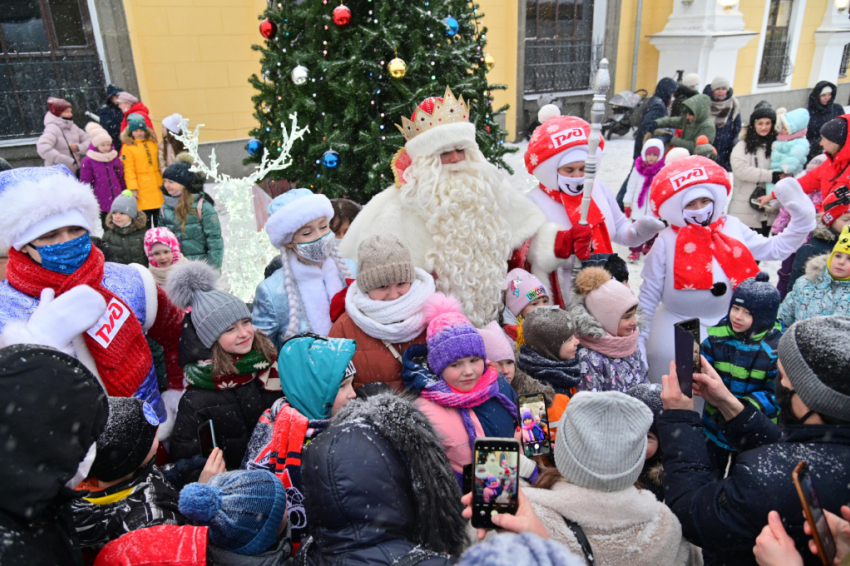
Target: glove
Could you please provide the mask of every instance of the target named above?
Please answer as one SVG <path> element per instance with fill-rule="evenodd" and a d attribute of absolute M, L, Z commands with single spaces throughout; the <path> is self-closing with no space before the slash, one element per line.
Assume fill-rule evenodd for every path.
<path fill-rule="evenodd" d="M 11 323 L 3 330 L 3 339 L 7 345 L 16 344 L 33 344 L 52 347 L 72 356 L 77 355 L 71 342 L 78 336 L 93 326 L 106 311 L 106 303 L 102 295 L 87 285 L 80 285 L 56 298 L 54 289 L 47 288 L 42 291 L 39 305 L 27 322 Z"/>
<path fill-rule="evenodd" d="M 572 230 L 562 230 L 557 232 L 555 240 L 554 252 L 555 256 L 561 259 L 568 259 L 573 253 L 573 237 Z"/>
<path fill-rule="evenodd" d="M 635 221 L 632 226 L 637 236 L 642 239 L 647 240 L 665 228 L 665 224 L 660 219 L 649 216 L 643 216 Z"/>
<path fill-rule="evenodd" d="M 171 435 L 178 410 L 179 402 L 185 390 L 177 390 L 169 389 L 162 393 L 161 396 L 166 409 L 167 419 L 164 423 L 161 423 L 156 437 L 162 442 L 168 440 Z"/>
<path fill-rule="evenodd" d="M 801 226 L 810 225 L 809 231 L 813 230 L 815 226 L 816 211 L 813 203 L 803 191 L 801 186 L 795 178 L 791 177 L 785 177 L 776 184 L 774 190 L 773 194 L 788 211 L 793 222 L 800 222 Z"/>
<path fill-rule="evenodd" d="M 784 174 L 780 171 L 773 171 L 772 174 L 772 183 L 776 184 L 777 183 L 781 180 L 781 175 Z"/>
<path fill-rule="evenodd" d="M 631 216 L 631 207 L 627 206 L 625 206 L 624 209 L 624 215 L 627 217 L 625 218 L 630 218 Z"/>
<path fill-rule="evenodd" d="M 571 230 L 572 234 L 572 240 L 573 249 L 577 258 L 580 260 L 586 260 L 591 256 L 592 230 L 590 226 L 575 225 Z"/>

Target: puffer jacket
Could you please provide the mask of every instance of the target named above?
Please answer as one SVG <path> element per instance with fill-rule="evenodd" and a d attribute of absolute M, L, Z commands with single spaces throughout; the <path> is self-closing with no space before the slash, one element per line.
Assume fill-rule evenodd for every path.
<path fill-rule="evenodd" d="M 83 157 L 90 144 L 89 136 L 71 120 L 66 120 L 47 111 L 44 117 L 44 130 L 36 145 L 37 152 L 44 161 L 44 166 L 49 167 L 56 164 L 62 164 L 69 168 L 72 172 L 77 173 L 81 166 Z M 70 144 L 77 144 L 78 149 L 75 153 L 71 151 Z"/>
<path fill-rule="evenodd" d="M 193 200 L 184 224 L 181 225 L 174 208 L 170 206 L 167 198 L 160 211 L 159 225 L 170 229 L 175 235 L 180 243 L 181 255 L 190 260 L 203 260 L 220 271 L 222 264 L 224 247 L 218 215 L 214 208 L 212 200 L 205 194 L 193 194 Z M 198 216 L 199 204 L 201 217 Z"/>
<path fill-rule="evenodd" d="M 140 101 L 133 105 L 126 111 L 124 113 L 120 127 L 120 131 L 123 132 L 128 127 L 127 116 L 134 113 L 142 115 L 149 131 L 150 131 L 154 140 L 156 140 L 153 124 L 150 118 L 150 112 L 147 106 Z"/>
<path fill-rule="evenodd" d="M 82 160 L 80 175 L 81 182 L 91 185 L 100 207 L 101 212 L 109 212 L 112 203 L 117 196 L 127 189 L 126 185 L 123 162 L 118 156 L 110 162 L 103 162 L 86 155 Z"/>
<path fill-rule="evenodd" d="M 742 125 L 739 103 L 734 96 L 733 88 L 729 88 L 726 96 L 722 100 L 714 101 L 710 84 L 705 86 L 703 93 L 710 97 L 712 119 L 720 115 L 722 104 L 731 100 L 731 108 L 722 127 L 718 128 L 715 122 L 716 134 L 713 144 L 717 152 L 717 163 L 727 170 L 731 170 L 730 161 L 730 155 L 741 131 Z"/>
<path fill-rule="evenodd" d="M 649 100 L 643 110 L 641 121 L 634 134 L 633 160 L 639 157 L 643 148 L 644 138 L 647 133 L 652 131 L 652 126 L 656 120 L 666 117 L 668 114 L 668 104 L 673 94 L 679 85 L 672 78 L 664 77 L 658 83 L 654 94 Z"/>
<path fill-rule="evenodd" d="M 126 185 L 128 190 L 137 191 L 137 203 L 139 210 L 149 211 L 159 209 L 163 203 L 163 197 L 160 188 L 163 182 L 158 163 L 156 142 L 149 138 L 142 141 L 136 140 L 131 137 L 128 130 L 124 129 L 121 134 L 122 145 L 121 158 L 123 160 Z"/>
<path fill-rule="evenodd" d="M 810 144 L 807 138 L 810 116 L 808 111 L 802 107 L 784 114 L 783 122 L 787 123 L 787 132 L 779 135 L 773 145 L 773 150 L 771 156 L 771 169 L 790 175 L 796 176 L 804 170 L 808 159 Z M 767 190 L 772 191 L 772 186 Z"/>
<path fill-rule="evenodd" d="M 97 112 L 100 119 L 100 124 L 109 134 L 112 138 L 116 151 L 120 152 L 122 144 L 120 140 L 121 124 L 124 118 L 124 114 L 118 106 L 110 101 L 110 98 L 124 92 L 120 88 L 111 84 L 107 86 L 105 101 L 99 108 Z"/>
<path fill-rule="evenodd" d="M 798 321 L 820 316 L 839 314 L 844 315 L 850 315 L 850 281 L 835 281 L 827 269 L 828 254 L 813 257 L 807 261 L 805 276 L 797 279 L 792 290 L 785 298 L 780 306 L 778 317 L 788 326 Z"/>
<path fill-rule="evenodd" d="M 837 91 L 837 85 L 828 81 L 819 81 L 809 94 L 807 107 L 810 114 L 809 128 L 807 134 L 807 138 L 810 144 L 810 151 L 808 156 L 808 160 L 812 159 L 823 152 L 820 142 L 821 138 L 820 133 L 820 129 L 826 122 L 845 114 L 843 107 L 835 102 Z M 822 90 L 827 86 L 832 88 L 833 96 L 831 100 L 826 106 L 820 104 L 819 97 Z"/>
<path fill-rule="evenodd" d="M 834 189 L 844 185 L 850 186 L 850 138 L 849 132 L 845 143 L 835 156 L 828 156 L 825 162 L 798 179 L 805 193 L 812 193 L 819 189 L 824 200 Z M 838 118 L 850 122 L 850 113 Z"/>
<path fill-rule="evenodd" d="M 750 199 L 753 192 L 759 184 L 765 187 L 772 181 L 773 172 L 770 167 L 771 159 L 767 157 L 765 145 L 760 145 L 755 154 L 747 152 L 745 138 L 749 126 L 745 126 L 739 136 L 739 140 L 732 151 L 730 161 L 733 174 L 733 189 L 727 213 L 736 217 L 751 228 L 762 229 L 762 221 L 772 225 L 777 215 L 775 212 L 769 212 L 765 209 L 755 210 L 750 204 Z M 775 151 L 775 141 L 770 151 Z M 766 189 L 766 193 L 771 192 Z"/>
<path fill-rule="evenodd" d="M 171 133 L 167 128 L 163 127 L 161 134 L 162 139 L 159 142 L 159 146 L 158 155 L 160 171 L 164 172 L 165 168 L 174 163 L 176 159 L 177 155 L 185 151 L 184 145 L 173 137 Z"/>
<path fill-rule="evenodd" d="M 822 218 L 822 212 L 818 216 L 817 224 L 811 238 L 802 246 L 798 250 L 795 255 L 788 285 L 792 289 L 799 278 L 805 275 L 806 271 L 806 265 L 811 258 L 825 254 L 829 254 L 835 246 L 838 236 L 830 227 L 823 223 Z"/>
<path fill-rule="evenodd" d="M 137 215 L 127 226 L 119 227 L 115 225 L 111 213 L 106 216 L 106 229 L 101 241 L 111 254 L 114 262 L 128 265 L 132 263 L 136 263 L 143 266 L 147 265 L 148 260 L 144 250 L 144 240 L 147 218 L 144 212 L 140 210 Z"/>
<path fill-rule="evenodd" d="M 710 143 L 714 143 L 716 135 L 716 128 L 711 113 L 711 98 L 705 95 L 696 95 L 686 100 L 683 104 L 688 111 L 695 116 L 694 122 L 689 122 L 685 116 L 674 116 L 656 120 L 656 126 L 662 128 L 674 128 L 682 130 L 681 136 L 671 138 L 670 145 L 676 147 L 683 147 L 693 154 L 696 147 L 696 139 L 704 134 Z"/>

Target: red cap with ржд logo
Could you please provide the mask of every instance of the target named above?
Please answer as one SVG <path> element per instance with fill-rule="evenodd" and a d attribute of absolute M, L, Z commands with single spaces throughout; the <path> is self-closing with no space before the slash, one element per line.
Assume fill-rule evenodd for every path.
<path fill-rule="evenodd" d="M 675 161 L 661 169 L 655 177 L 650 190 L 650 203 L 652 211 L 657 215 L 662 204 L 672 196 L 691 187 L 702 184 L 713 184 L 725 186 L 727 197 L 731 191 L 731 185 L 726 171 L 712 160 L 699 156 L 692 156 Z"/>

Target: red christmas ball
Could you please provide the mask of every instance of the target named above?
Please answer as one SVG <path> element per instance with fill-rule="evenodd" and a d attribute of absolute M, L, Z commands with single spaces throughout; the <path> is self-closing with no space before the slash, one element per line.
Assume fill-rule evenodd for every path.
<path fill-rule="evenodd" d="M 272 39 L 276 36 L 277 32 L 277 25 L 273 22 L 269 21 L 268 19 L 264 19 L 260 25 L 260 32 L 263 37 L 267 39 Z"/>
<path fill-rule="evenodd" d="M 333 10 L 333 19 L 335 24 L 340 27 L 345 27 L 350 23 L 351 19 L 351 13 L 350 9 L 346 6 L 341 4 Z"/>

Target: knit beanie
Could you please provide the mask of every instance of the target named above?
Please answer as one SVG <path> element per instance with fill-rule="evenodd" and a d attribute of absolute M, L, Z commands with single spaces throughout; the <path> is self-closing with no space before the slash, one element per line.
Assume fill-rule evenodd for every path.
<path fill-rule="evenodd" d="M 842 147 L 843 147 L 846 142 L 848 133 L 848 123 L 846 118 L 841 117 L 828 121 L 821 127 L 820 134 L 822 137 Z"/>
<path fill-rule="evenodd" d="M 457 562 L 457 566 L 584 566 L 585 561 L 570 551 L 567 547 L 552 540 L 544 539 L 533 533 L 526 532 L 521 534 L 505 533 L 499 534 L 469 548 Z"/>
<path fill-rule="evenodd" d="M 645 404 L 623 393 L 615 391 L 602 392 L 580 392 L 572 397 L 559 423 L 555 452 L 555 462 L 560 473 L 567 481 L 581 487 L 606 492 L 622 491 L 634 485 L 643 469 L 647 444 L 647 433 L 653 421 L 653 414 Z"/>
<path fill-rule="evenodd" d="M 126 92 L 122 92 L 118 94 L 118 98 L 117 101 L 119 104 L 123 103 L 133 105 L 139 102 L 139 99 L 131 94 Z"/>
<path fill-rule="evenodd" d="M 163 180 L 170 180 L 179 184 L 185 188 L 189 188 L 195 180 L 195 173 L 190 170 L 192 165 L 192 164 L 182 160 L 177 160 L 167 167 L 165 169 L 162 174 Z"/>
<path fill-rule="evenodd" d="M 515 353 L 505 333 L 496 321 L 493 321 L 486 326 L 478 331 L 484 341 L 486 353 L 486 357 L 489 361 L 494 363 L 506 360 L 515 361 Z"/>
<path fill-rule="evenodd" d="M 608 271 L 599 267 L 591 267 L 581 271 L 576 278 L 575 285 L 575 290 L 577 294 L 585 296 L 585 303 L 588 311 L 602 326 L 607 333 L 613 336 L 618 336 L 619 322 L 625 313 L 638 305 L 638 299 L 628 286 L 613 279 Z"/>
<path fill-rule="evenodd" d="M 166 291 L 173 304 L 185 310 L 192 306 L 192 321 L 199 338 L 206 348 L 211 348 L 228 327 L 243 319 L 251 319 L 251 314 L 246 305 L 242 300 L 229 293 L 215 289 L 215 284 L 218 278 L 216 271 L 207 263 L 200 261 L 187 261 L 175 265 L 169 276 Z"/>
<path fill-rule="evenodd" d="M 533 301 L 544 296 L 548 296 L 547 290 L 537 277 L 525 270 L 520 268 L 515 268 L 508 272 L 506 276 L 507 288 L 505 299 L 506 306 L 511 313 L 515 316 L 519 316 L 523 309 Z"/>
<path fill-rule="evenodd" d="M 125 190 L 113 200 L 110 208 L 110 212 L 119 212 L 125 214 L 134 220 L 138 214 L 137 200 L 129 190 Z"/>
<path fill-rule="evenodd" d="M 239 470 L 215 475 L 207 484 L 191 483 L 181 490 L 179 498 L 179 509 L 182 514 L 202 525 L 209 526 L 209 539 L 214 545 L 241 555 L 254 555 L 264 552 L 277 541 L 279 528 L 284 519 L 287 508 L 286 490 L 282 482 L 271 472 L 264 470 Z"/>
<path fill-rule="evenodd" d="M 642 402 L 649 408 L 653 415 L 653 423 L 649 430 L 658 436 L 657 421 L 663 410 L 663 405 L 661 399 L 662 386 L 660 384 L 648 383 L 642 383 L 633 386 L 626 391 L 626 394 Z"/>
<path fill-rule="evenodd" d="M 588 259 L 581 262 L 581 267 L 585 268 L 594 266 L 598 267 L 602 267 L 608 271 L 614 279 L 622 283 L 628 284 L 629 278 L 628 267 L 626 263 L 618 254 L 614 253 L 609 254 L 605 253 L 600 253 L 596 254 L 592 254 Z"/>
<path fill-rule="evenodd" d="M 780 293 L 774 285 L 769 282 L 769 275 L 765 272 L 759 272 L 755 277 L 751 277 L 740 283 L 733 293 L 727 317 L 731 312 L 732 305 L 737 305 L 747 309 L 753 318 L 752 326 L 747 333 L 751 336 L 767 331 L 774 327 L 781 299 Z"/>
<path fill-rule="evenodd" d="M 312 193 L 308 188 L 294 188 L 272 200 L 267 209 L 269 217 L 265 229 L 274 247 L 280 250 L 287 244 L 291 242 L 294 233 L 306 224 L 318 218 L 323 217 L 329 220 L 334 216 L 332 204 L 326 196 Z"/>
<path fill-rule="evenodd" d="M 835 253 L 842 253 L 850 255 L 850 226 L 845 226 L 842 231 L 827 261 L 827 267 L 834 280 L 845 281 L 850 280 L 850 276 L 842 278 L 835 277 L 832 273 L 831 266 Z"/>
<path fill-rule="evenodd" d="M 776 125 L 777 121 L 777 112 L 768 104 L 761 106 L 757 106 L 750 115 L 749 125 L 754 126 L 756 121 L 766 118 L 770 119 L 773 125 Z"/>
<path fill-rule="evenodd" d="M 172 264 L 177 262 L 180 258 L 181 252 L 180 244 L 176 237 L 168 228 L 163 227 L 151 228 L 145 233 L 143 245 L 145 253 L 151 265 L 157 266 L 152 254 L 154 245 L 159 243 L 167 246 L 171 249 L 173 256 Z"/>
<path fill-rule="evenodd" d="M 643 159 L 650 155 L 654 155 L 660 158 L 664 152 L 664 142 L 659 138 L 650 138 L 644 143 L 642 148 L 641 155 Z"/>
<path fill-rule="evenodd" d="M 722 76 L 716 76 L 712 81 L 710 87 L 712 91 L 723 88 L 730 89 L 731 85 L 728 79 Z"/>
<path fill-rule="evenodd" d="M 132 473 L 144 464 L 144 459 L 151 450 L 160 422 L 153 407 L 141 399 L 129 397 L 108 397 L 109 413 L 106 427 L 96 441 L 96 456 L 88 475 L 104 482 L 113 481 Z"/>
<path fill-rule="evenodd" d="M 575 334 L 575 324 L 567 312 L 555 306 L 543 306 L 535 309 L 526 316 L 523 321 L 523 335 L 527 346 L 536 352 L 552 360 L 560 360 L 560 347 Z"/>
<path fill-rule="evenodd" d="M 831 226 L 837 218 L 850 211 L 850 189 L 844 186 L 834 189 L 823 201 L 823 213 L 822 220 L 827 226 Z"/>
<path fill-rule="evenodd" d="M 415 279 L 415 272 L 409 249 L 404 244 L 397 236 L 390 234 L 372 236 L 361 242 L 358 249 L 358 271 L 356 279 L 358 287 L 362 292 L 367 293 L 372 290 L 393 283 L 412 283 Z"/>
<path fill-rule="evenodd" d="M 113 140 L 109 133 L 98 124 L 94 122 L 89 122 L 85 127 L 86 132 L 90 138 L 92 146 L 96 147 L 102 144 L 108 143 L 112 144 Z"/>
<path fill-rule="evenodd" d="M 479 357 L 483 359 L 487 358 L 484 340 L 470 321 L 462 313 L 462 307 L 456 298 L 440 293 L 436 293 L 424 303 L 422 310 L 424 319 L 429 321 L 426 334 L 428 353 L 428 361 L 431 371 L 440 376 L 445 367 L 465 357 Z"/>
<path fill-rule="evenodd" d="M 682 83 L 683 85 L 693 89 L 697 88 L 701 82 L 700 76 L 696 73 L 689 73 L 683 76 Z"/>
<path fill-rule="evenodd" d="M 128 128 L 129 134 L 136 130 L 142 129 L 147 130 L 147 127 L 143 114 L 133 113 L 127 117 Z"/>
<path fill-rule="evenodd" d="M 64 111 L 72 106 L 67 100 L 61 98 L 53 97 L 49 97 L 47 101 L 49 112 L 55 116 L 59 117 Z"/>
<path fill-rule="evenodd" d="M 850 365 L 850 350 L 846 345 L 846 339 L 850 334 L 850 316 L 840 315 L 816 317 L 797 322 L 789 327 L 780 340 L 778 348 L 778 355 L 785 372 L 800 400 L 810 409 L 832 418 L 850 422 L 850 382 L 847 378 L 847 369 Z"/>

